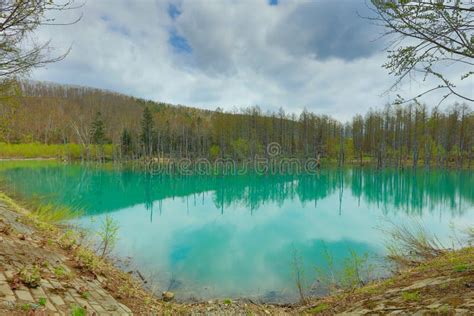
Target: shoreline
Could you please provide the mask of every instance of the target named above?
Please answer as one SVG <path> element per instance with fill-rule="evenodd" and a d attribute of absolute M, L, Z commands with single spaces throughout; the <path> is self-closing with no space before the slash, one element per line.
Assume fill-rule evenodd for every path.
<path fill-rule="evenodd" d="M 319 298 L 309 297 L 306 304 L 273 304 L 257 303 L 249 299 L 225 299 L 191 302 L 165 301 L 152 293 L 141 281 L 115 266 L 109 260 L 102 260 L 90 250 L 67 238 L 68 231 L 59 226 L 37 221 L 28 210 L 0 191 L 0 245 L 14 245 L 15 248 L 3 247 L 0 267 L 0 312 L 22 314 L 26 309 L 49 312 L 57 311 L 70 313 L 74 308 L 82 308 L 88 313 L 108 311 L 112 313 L 139 314 L 254 314 L 258 315 L 315 314 L 329 315 L 349 313 L 362 314 L 371 312 L 390 313 L 395 312 L 410 313 L 418 311 L 441 313 L 447 310 L 463 315 L 474 311 L 474 248 L 469 247 L 447 253 L 387 279 L 373 282 L 365 286 Z M 28 283 L 34 273 L 34 267 L 38 267 L 41 282 L 39 286 L 33 287 Z M 38 259 L 42 256 L 53 259 L 55 267 L 38 265 Z M 66 277 L 57 274 L 58 266 L 62 266 Z M 101 303 L 104 297 L 107 298 L 105 305 Z M 422 297 L 425 293 L 431 297 Z M 7 263 L 14 261 L 13 265 Z"/>
<path fill-rule="evenodd" d="M 42 161 L 46 160 L 48 161 L 52 160 L 61 161 L 57 158 L 51 157 L 36 157 L 32 158 L 0 158 L 0 161 Z"/>
<path fill-rule="evenodd" d="M 312 170 L 312 173 L 327 169 L 340 168 L 372 168 L 376 170 L 397 170 L 401 171 L 410 170 L 432 170 L 455 171 L 474 171 L 474 165 L 467 163 L 459 166 L 454 163 L 450 163 L 443 165 L 434 164 L 426 166 L 422 163 L 418 163 L 415 168 L 411 160 L 406 160 L 400 165 L 392 164 L 388 163 L 381 167 L 377 167 L 376 161 L 370 160 L 366 160 L 361 163 L 355 159 L 351 159 L 346 161 L 340 166 L 336 160 L 322 158 L 320 167 L 316 170 Z M 158 157 L 153 157 L 145 159 L 141 158 L 133 159 L 116 160 L 108 158 L 104 160 L 83 160 L 78 158 L 66 159 L 59 157 L 32 157 L 28 158 L 22 157 L 0 157 L 0 162 L 47 161 L 69 164 L 91 164 L 104 165 L 111 164 L 121 166 L 132 166 L 140 168 L 144 170 L 153 169 L 152 166 L 172 166 L 181 160 L 186 158 L 167 159 L 166 161 L 154 160 Z M 240 166 L 246 165 L 246 161 L 234 161 L 238 172 Z M 291 175 L 298 174 L 306 174 L 303 170 L 290 171 L 286 172 Z M 183 172 L 174 171 L 176 175 L 186 175 L 188 170 L 183 170 Z M 197 158 L 189 161 L 193 162 L 198 161 L 204 158 Z M 286 174 L 284 173 L 266 172 L 269 174 Z M 303 161 L 305 158 L 295 158 Z M 256 170 L 249 169 L 248 172 Z"/>

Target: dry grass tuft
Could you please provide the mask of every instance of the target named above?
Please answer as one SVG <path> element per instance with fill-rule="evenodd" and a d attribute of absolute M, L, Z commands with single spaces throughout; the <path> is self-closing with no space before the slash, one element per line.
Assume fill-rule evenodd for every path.
<path fill-rule="evenodd" d="M 386 247 L 388 251 L 388 259 L 395 263 L 398 267 L 409 267 L 416 266 L 423 262 L 437 257 L 447 252 L 448 250 L 439 240 L 437 237 L 429 233 L 420 223 L 415 221 L 409 224 L 399 224 L 391 223 L 390 228 L 383 231 L 387 234 L 388 238 L 386 243 Z"/>

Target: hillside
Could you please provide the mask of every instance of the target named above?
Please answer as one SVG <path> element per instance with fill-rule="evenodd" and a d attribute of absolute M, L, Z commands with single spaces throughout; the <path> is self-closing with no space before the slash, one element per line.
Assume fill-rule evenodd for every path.
<path fill-rule="evenodd" d="M 343 123 L 324 115 L 317 115 L 305 110 L 300 115 L 288 114 L 283 111 L 265 113 L 257 106 L 230 112 L 205 110 L 179 105 L 174 105 L 135 98 L 121 94 L 92 88 L 37 82 L 20 82 L 19 94 L 3 99 L 0 103 L 0 112 L 3 118 L 0 122 L 0 142 L 12 143 L 79 144 L 90 160 L 91 145 L 113 145 L 113 149 L 109 148 L 108 159 L 131 158 L 150 156 L 198 158 L 228 157 L 241 160 L 266 155 L 269 144 L 277 143 L 277 154 L 293 157 L 325 157 L 335 160 L 339 163 L 371 161 L 381 167 L 410 165 L 439 166 L 470 166 L 474 156 L 474 112 L 467 104 L 454 104 L 443 109 L 418 103 L 388 106 L 370 111 L 364 115 L 356 115 L 351 122 Z"/>

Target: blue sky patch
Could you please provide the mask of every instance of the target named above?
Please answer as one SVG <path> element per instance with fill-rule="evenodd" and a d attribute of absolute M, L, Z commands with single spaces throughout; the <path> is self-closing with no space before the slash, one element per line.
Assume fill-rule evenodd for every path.
<path fill-rule="evenodd" d="M 177 6 L 173 4 L 170 4 L 168 7 L 168 14 L 174 21 L 181 13 L 181 12 Z"/>
<path fill-rule="evenodd" d="M 191 53 L 192 49 L 185 38 L 181 36 L 174 30 L 173 30 L 169 32 L 169 44 L 174 48 L 176 52 L 181 53 Z"/>

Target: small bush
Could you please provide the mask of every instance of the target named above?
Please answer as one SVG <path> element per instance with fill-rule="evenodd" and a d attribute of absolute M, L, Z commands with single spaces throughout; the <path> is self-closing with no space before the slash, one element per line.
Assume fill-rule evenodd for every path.
<path fill-rule="evenodd" d="M 102 224 L 101 230 L 98 233 L 100 239 L 100 243 L 99 247 L 102 259 L 103 258 L 110 254 L 117 241 L 117 238 L 119 227 L 116 221 L 111 216 L 107 215 L 106 216 Z"/>
<path fill-rule="evenodd" d="M 322 285 L 326 287 L 330 292 L 334 289 L 348 289 L 353 290 L 375 278 L 374 271 L 374 265 L 370 263 L 369 253 L 359 254 L 355 250 L 349 249 L 349 255 L 342 262 L 342 266 L 336 267 L 332 253 L 325 247 L 322 255 L 328 268 L 317 267 L 316 271 L 318 278 Z"/>
<path fill-rule="evenodd" d="M 31 305 L 27 303 L 21 305 L 21 309 L 26 312 L 30 311 L 31 307 Z"/>
<path fill-rule="evenodd" d="M 71 316 L 85 316 L 87 315 L 86 310 L 82 307 L 75 305 L 73 305 L 71 311 Z"/>
<path fill-rule="evenodd" d="M 78 233 L 72 230 L 68 230 L 59 238 L 58 243 L 61 248 L 66 250 L 70 250 L 74 248 L 74 247 L 78 245 Z"/>
<path fill-rule="evenodd" d="M 54 267 L 53 271 L 57 279 L 70 279 L 71 277 L 71 273 L 66 270 L 63 266 L 56 266 L 58 267 Z"/>
<path fill-rule="evenodd" d="M 41 306 L 45 306 L 47 302 L 46 298 L 42 297 L 40 298 L 39 299 L 38 304 Z"/>
<path fill-rule="evenodd" d="M 77 250 L 76 254 L 76 258 L 81 268 L 83 268 L 94 273 L 97 273 L 102 263 L 98 257 L 91 251 L 87 249 L 81 247 Z"/>
<path fill-rule="evenodd" d="M 357 254 L 354 250 L 350 250 L 350 256 L 344 260 L 344 264 L 342 269 L 341 278 L 341 284 L 344 288 L 353 289 L 363 284 L 370 279 L 373 268 L 371 264 L 369 264 L 369 258 L 367 252 L 362 255 Z"/>
<path fill-rule="evenodd" d="M 388 239 L 386 245 L 389 254 L 388 258 L 397 265 L 402 267 L 407 266 L 417 266 L 422 262 L 436 257 L 442 254 L 446 253 L 446 249 L 436 237 L 429 234 L 420 223 L 414 222 L 412 225 L 398 224 L 391 223 L 392 228 L 387 230 Z"/>
<path fill-rule="evenodd" d="M 291 262 L 295 284 L 299 294 L 301 303 L 304 304 L 307 302 L 305 293 L 306 289 L 304 273 L 303 260 L 301 256 L 299 254 L 296 248 L 293 248 L 292 258 L 292 262 Z"/>
<path fill-rule="evenodd" d="M 35 288 L 39 286 L 40 285 L 41 277 L 38 267 L 34 266 L 32 267 L 23 267 L 20 271 L 18 275 L 21 282 L 27 286 L 31 288 Z"/>

